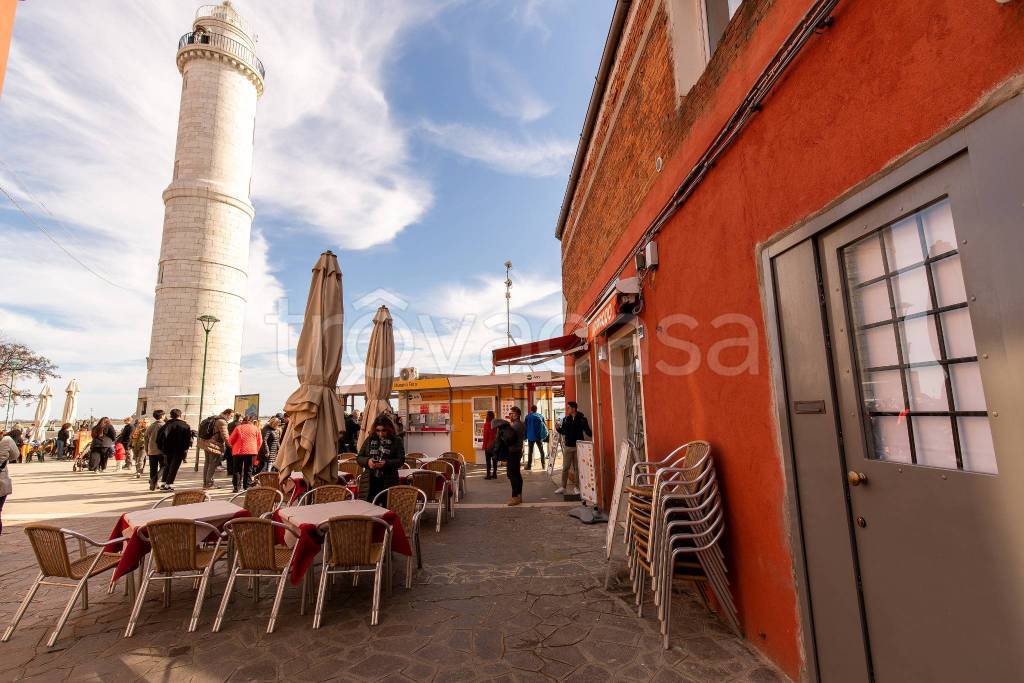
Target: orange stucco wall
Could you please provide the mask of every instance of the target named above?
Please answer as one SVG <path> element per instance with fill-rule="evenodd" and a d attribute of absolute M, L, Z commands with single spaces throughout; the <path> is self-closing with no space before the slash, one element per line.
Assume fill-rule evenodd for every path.
<path fill-rule="evenodd" d="M 803 221 L 915 148 L 943 134 L 982 103 L 990 93 L 1024 75 L 1024 1 L 1000 4 L 992 0 L 860 0 L 839 2 L 833 27 L 812 39 L 754 119 L 658 237 L 660 267 L 644 288 L 642 359 L 649 454 L 654 456 L 692 438 L 712 441 L 727 511 L 726 555 L 745 636 L 795 678 L 802 673 L 804 662 L 787 519 L 788 507 L 773 400 L 756 262 L 757 245 Z M 645 160 L 637 166 L 647 187 L 627 221 L 588 229 L 609 237 L 610 242 L 571 238 L 573 229 L 606 221 L 605 216 L 576 209 L 562 239 L 563 265 L 598 258 L 601 266 L 581 284 L 581 269 L 568 267 L 563 274 L 572 314 L 585 315 L 625 257 L 812 2 L 808 0 L 754 0 L 745 11 L 761 14 L 739 35 L 731 28 L 723 45 L 734 51 L 726 72 L 717 75 L 713 92 L 704 92 L 696 115 L 674 149 L 639 149 Z M 747 334 L 740 324 L 712 325 L 721 315 L 739 315 L 752 322 L 754 369 L 732 377 L 713 370 L 706 358 L 714 343 Z M 635 181 L 592 163 L 579 185 L 593 196 L 612 191 L 614 183 Z M 613 449 L 606 365 L 602 365 L 600 425 L 609 481 Z M 660 126 L 680 113 L 638 108 L 617 126 Z M 691 350 L 679 348 L 681 339 L 696 345 L 703 361 L 689 372 L 666 373 L 666 364 L 680 368 L 693 359 Z M 736 365 L 746 358 L 746 349 L 734 348 L 722 354 L 722 366 Z M 697 322 L 694 330 L 671 322 L 681 313 Z M 665 168 L 657 175 L 649 159 L 665 153 Z M 575 397 L 571 364 L 566 366 L 567 397 Z"/>

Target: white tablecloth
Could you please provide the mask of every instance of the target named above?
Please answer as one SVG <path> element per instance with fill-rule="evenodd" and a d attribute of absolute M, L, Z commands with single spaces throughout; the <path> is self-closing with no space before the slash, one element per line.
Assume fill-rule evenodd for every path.
<path fill-rule="evenodd" d="M 287 507 L 279 510 L 280 517 L 284 522 L 299 528 L 303 524 L 319 525 L 333 517 L 350 515 L 363 516 L 381 517 L 387 513 L 387 509 L 362 500 L 345 501 L 308 505 Z M 292 534 L 286 534 L 286 541 L 290 546 L 294 544 L 296 539 Z"/>
<path fill-rule="evenodd" d="M 127 537 L 133 535 L 136 529 L 152 521 L 167 519 L 186 519 L 204 522 L 217 526 L 230 519 L 242 509 L 240 506 L 224 501 L 208 501 L 178 506 L 165 506 L 152 509 L 134 511 L 124 514 L 126 525 L 124 533 Z M 210 533 L 207 529 L 197 529 L 197 542 L 203 539 Z"/>

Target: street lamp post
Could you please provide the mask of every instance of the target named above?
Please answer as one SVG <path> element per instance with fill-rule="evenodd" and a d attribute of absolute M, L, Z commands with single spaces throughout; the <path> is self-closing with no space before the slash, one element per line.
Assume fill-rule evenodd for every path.
<path fill-rule="evenodd" d="M 515 342 L 511 333 L 510 303 L 511 295 L 511 289 L 513 284 L 510 276 L 510 272 L 512 268 L 512 261 L 506 260 L 504 264 L 506 271 L 505 289 L 506 307 L 506 317 L 507 345 L 512 346 Z M 511 365 L 507 365 L 507 372 L 511 374 Z"/>
<path fill-rule="evenodd" d="M 202 324 L 205 333 L 204 344 L 203 364 L 202 368 L 199 413 L 199 423 L 201 423 L 203 416 L 205 392 L 205 379 L 209 334 L 219 319 L 211 315 L 203 315 L 196 319 Z M 197 438 L 195 458 L 194 471 L 198 472 L 199 468 L 199 442 Z M 197 430 L 199 425 L 197 422 Z"/>

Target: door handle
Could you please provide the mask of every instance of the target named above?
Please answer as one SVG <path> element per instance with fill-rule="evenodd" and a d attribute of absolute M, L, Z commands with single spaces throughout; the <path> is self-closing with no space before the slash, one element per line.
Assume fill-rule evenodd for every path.
<path fill-rule="evenodd" d="M 858 486 L 862 484 L 867 483 L 868 478 L 865 474 L 851 470 L 847 475 L 847 479 L 850 486 Z"/>

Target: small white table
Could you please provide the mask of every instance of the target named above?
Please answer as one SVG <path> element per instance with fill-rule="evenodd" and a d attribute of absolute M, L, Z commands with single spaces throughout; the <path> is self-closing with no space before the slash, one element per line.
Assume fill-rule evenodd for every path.
<path fill-rule="evenodd" d="M 208 523 L 219 528 L 221 524 L 234 517 L 243 508 L 227 501 L 216 500 L 177 506 L 164 506 L 153 509 L 141 510 L 125 513 L 124 517 L 126 524 L 124 531 L 124 536 L 130 536 L 134 534 L 137 528 L 141 527 L 152 521 L 168 519 L 186 519 Z M 202 541 L 209 533 L 206 529 L 197 528 L 197 542 Z"/>
<path fill-rule="evenodd" d="M 351 500 L 310 505 L 296 506 L 281 508 L 278 513 L 282 521 L 298 529 L 303 524 L 310 524 L 318 526 L 333 517 L 350 515 L 359 516 L 382 517 L 389 512 L 386 508 L 380 507 L 363 500 Z M 297 540 L 294 535 L 286 534 L 286 542 L 291 548 Z"/>

